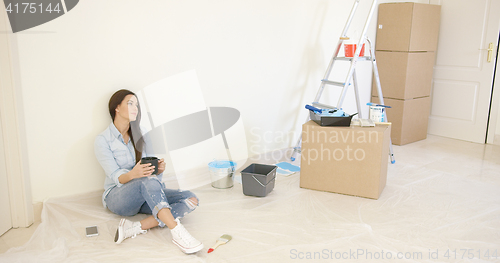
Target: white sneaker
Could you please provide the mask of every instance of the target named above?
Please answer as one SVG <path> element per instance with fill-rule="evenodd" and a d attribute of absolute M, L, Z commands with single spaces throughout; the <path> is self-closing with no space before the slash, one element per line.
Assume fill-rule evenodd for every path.
<path fill-rule="evenodd" d="M 116 232 L 114 241 L 118 244 L 119 244 L 124 240 L 131 237 L 131 238 L 135 238 L 138 234 L 143 234 L 147 232 L 147 230 L 142 230 L 140 222 L 133 222 L 124 218 L 122 218 L 119 224 L 118 228 Z"/>
<path fill-rule="evenodd" d="M 197 240 L 188 233 L 188 232 L 180 222 L 178 219 L 176 219 L 177 225 L 175 228 L 171 229 L 172 237 L 173 237 L 172 242 L 175 244 L 186 254 L 195 253 L 203 249 L 204 246 L 203 243 Z"/>

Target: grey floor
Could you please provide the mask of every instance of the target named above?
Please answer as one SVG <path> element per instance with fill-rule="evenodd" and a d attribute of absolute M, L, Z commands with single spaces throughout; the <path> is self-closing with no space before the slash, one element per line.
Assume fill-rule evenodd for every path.
<path fill-rule="evenodd" d="M 397 163 L 389 166 L 387 184 L 380 198 L 376 200 L 299 188 L 300 174 L 278 176 L 275 189 L 265 198 L 243 196 L 240 183 L 226 190 L 214 189 L 209 185 L 193 190 L 201 200 L 201 206 L 182 221 L 191 234 L 203 242 L 206 249 L 194 255 L 185 255 L 172 244 L 169 230 L 157 228 L 119 245 L 112 243 L 119 217 L 102 208 L 100 201 L 101 192 L 47 201 L 42 212 L 42 221 L 27 229 L 11 230 L 0 238 L 0 262 L 132 262 L 297 262 L 338 262 L 500 262 L 500 146 L 476 144 L 429 135 L 426 140 L 394 148 Z M 231 234 L 233 239 L 209 255 L 205 252 L 223 234 Z M 86 238 L 84 234 L 84 227 L 91 224 L 99 225 L 99 237 Z M 261 163 L 277 163 L 268 155 L 258 157 Z M 131 219 L 142 219 L 144 215 L 137 215 Z"/>

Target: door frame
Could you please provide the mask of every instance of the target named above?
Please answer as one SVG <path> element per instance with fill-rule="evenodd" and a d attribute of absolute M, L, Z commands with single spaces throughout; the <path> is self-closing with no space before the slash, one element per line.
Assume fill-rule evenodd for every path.
<path fill-rule="evenodd" d="M 12 226 L 14 228 L 30 226 L 34 221 L 34 215 L 29 172 L 23 105 L 21 84 L 18 64 L 19 60 L 18 58 L 17 41 L 15 34 L 11 31 L 4 4 L 0 4 L 0 44 L 1 68 L 2 70 L 0 80 L 0 116 L 2 123 L 2 130 L 4 146 L 6 167 L 9 192 L 9 199 L 11 208 Z"/>
<path fill-rule="evenodd" d="M 500 104 L 500 90 L 496 89 L 495 90 L 495 86 L 500 87 L 500 67 L 498 62 L 499 58 L 500 44 L 500 31 L 499 34 L 499 38 L 497 42 L 496 52 L 495 69 L 490 106 L 489 118 L 488 123 L 486 136 L 485 143 L 492 144 L 496 141 L 500 140 L 500 137 L 495 140 L 495 136 L 500 131 L 496 131 L 498 118 L 499 118 Z"/>

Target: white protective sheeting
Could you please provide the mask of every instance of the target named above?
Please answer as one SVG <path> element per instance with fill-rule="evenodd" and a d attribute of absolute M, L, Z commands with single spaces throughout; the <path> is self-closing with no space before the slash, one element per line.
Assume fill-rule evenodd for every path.
<path fill-rule="evenodd" d="M 300 173 L 288 176 L 278 175 L 275 188 L 266 198 L 243 196 L 241 184 L 235 183 L 233 188 L 220 190 L 207 185 L 193 190 L 200 199 L 200 207 L 181 221 L 192 235 L 204 243 L 205 249 L 197 254 L 185 255 L 172 243 L 169 230 L 156 228 L 116 246 L 113 239 L 120 217 L 104 209 L 101 204 L 101 191 L 84 195 L 47 200 L 44 204 L 41 223 L 31 239 L 24 246 L 12 249 L 0 256 L 0 262 L 297 262 L 330 262 L 335 261 L 360 262 L 499 262 L 500 254 L 500 147 L 475 144 L 432 136 L 426 140 L 401 147 L 395 146 L 396 164 L 390 165 L 387 185 L 379 200 L 374 200 L 338 194 L 303 189 L 299 187 Z M 234 239 L 209 254 L 205 252 L 222 234 L 230 234 Z M 100 234 L 96 237 L 85 237 L 85 226 L 98 225 Z M 274 163 L 286 159 L 272 160 L 266 156 L 259 156 L 259 163 Z M 141 220 L 146 215 L 136 215 L 133 220 Z"/>

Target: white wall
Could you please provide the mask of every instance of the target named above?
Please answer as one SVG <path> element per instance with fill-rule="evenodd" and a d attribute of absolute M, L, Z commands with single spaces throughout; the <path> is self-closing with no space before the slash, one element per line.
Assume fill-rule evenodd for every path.
<path fill-rule="evenodd" d="M 18 51 L 19 77 L 23 99 L 30 170 L 34 202 L 41 201 L 49 197 L 67 195 L 102 189 L 104 174 L 93 154 L 93 140 L 110 122 L 106 103 L 112 93 L 122 87 L 136 91 L 160 79 L 191 69 L 196 70 L 207 106 L 231 106 L 241 112 L 250 148 L 254 150 L 253 154 L 293 146 L 298 136 L 288 136 L 283 140 L 268 142 L 256 140 L 264 133 L 297 135 L 308 111 L 302 107 L 313 100 L 353 2 L 342 0 L 173 0 L 167 1 L 83 0 L 66 15 L 32 29 L 14 34 Z M 371 66 L 363 65 L 358 73 L 363 106 L 370 99 Z M 346 99 L 344 110 L 356 113 L 354 100 L 351 93 Z M 363 12 L 367 14 L 369 5 L 360 7 L 361 18 L 354 21 L 353 27 L 364 24 Z M 376 13 L 368 35 L 374 40 Z M 328 92 L 323 96 L 334 96 Z M 336 98 L 329 103 L 336 104 Z"/>

